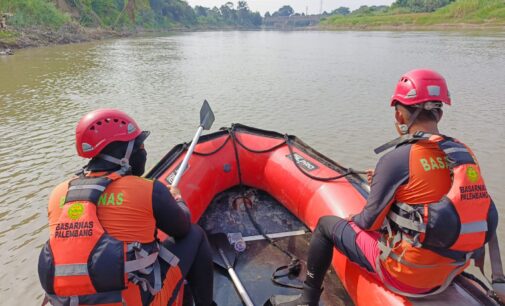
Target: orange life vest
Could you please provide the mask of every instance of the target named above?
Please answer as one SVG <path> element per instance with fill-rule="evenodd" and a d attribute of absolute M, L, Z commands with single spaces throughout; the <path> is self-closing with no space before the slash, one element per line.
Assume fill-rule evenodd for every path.
<path fill-rule="evenodd" d="M 123 305 L 124 298 L 122 294 L 127 287 L 129 281 L 149 291 L 154 296 L 159 292 L 162 286 L 175 287 L 182 278 L 178 265 L 178 258 L 168 250 L 156 243 L 155 249 L 149 253 L 142 246 L 140 242 L 124 242 L 109 235 L 102 225 L 97 215 L 97 205 L 102 194 L 110 183 L 123 177 L 116 172 L 106 176 L 90 177 L 83 176 L 70 181 L 64 203 L 56 225 L 50 227 L 50 238 L 42 250 L 39 259 L 39 275 L 42 286 L 47 294 L 48 300 L 54 304 L 71 305 Z M 163 259 L 172 266 L 169 270 L 164 282 L 160 278 L 160 266 L 157 258 Z M 154 270 L 155 276 L 155 282 L 154 286 L 139 275 L 148 274 Z M 171 280 L 169 285 L 166 280 Z"/>
<path fill-rule="evenodd" d="M 466 268 L 473 253 L 485 245 L 492 202 L 480 173 L 480 169 L 471 151 L 462 143 L 449 137 L 420 133 L 416 133 L 416 139 L 435 143 L 446 156 L 452 179 L 452 184 L 447 194 L 438 202 L 424 204 L 394 203 L 387 217 L 389 234 L 383 237 L 379 243 L 381 255 L 376 264 L 379 275 L 384 282 L 382 269 L 386 269 L 397 280 L 412 287 L 425 288 L 422 284 L 436 284 L 437 288 L 426 294 L 418 295 L 405 293 L 385 283 L 388 288 L 395 292 L 403 295 L 416 297 L 439 293 L 446 289 L 453 279 Z M 426 271 L 431 271 L 429 280 L 422 280 L 416 279 L 416 275 L 427 275 Z"/>

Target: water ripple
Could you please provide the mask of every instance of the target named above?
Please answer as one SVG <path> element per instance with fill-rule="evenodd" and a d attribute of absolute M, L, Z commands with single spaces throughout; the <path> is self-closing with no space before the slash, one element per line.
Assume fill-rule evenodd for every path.
<path fill-rule="evenodd" d="M 332 32 L 204 32 L 149 38 L 139 38 L 36 49 L 22 50 L 0 62 L 0 127 L 2 131 L 0 151 L 0 246 L 7 252 L 0 252 L 0 278 L 13 280 L 0 288 L 5 305 L 30 304 L 42 298 L 36 271 L 38 253 L 48 236 L 47 219 L 47 199 L 52 188 L 84 164 L 84 160 L 75 156 L 74 135 L 75 124 L 84 113 L 99 107 L 118 107 L 135 116 L 141 126 L 153 132 L 146 144 L 149 154 L 148 168 L 175 144 L 191 139 L 198 117 L 198 110 L 204 98 L 209 100 L 216 114 L 215 128 L 237 122 L 297 135 L 321 152 L 345 165 L 360 168 L 373 167 L 377 159 L 371 150 L 394 137 L 393 116 L 387 102 L 400 74 L 415 67 L 434 67 L 447 77 L 455 106 L 446 110 L 441 126 L 444 132 L 461 139 L 474 148 L 479 160 L 489 189 L 497 204 L 505 202 L 505 192 L 502 181 L 505 170 L 505 106 L 502 102 L 505 80 L 503 76 L 505 41 L 503 35 L 474 35 L 470 33 Z M 505 215 L 505 208 L 498 204 L 501 217 Z M 500 236 L 505 237 L 504 226 L 500 225 Z"/>

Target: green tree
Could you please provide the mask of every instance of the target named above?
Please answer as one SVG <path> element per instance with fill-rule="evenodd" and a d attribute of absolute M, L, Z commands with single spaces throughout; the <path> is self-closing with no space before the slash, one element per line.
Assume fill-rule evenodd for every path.
<path fill-rule="evenodd" d="M 350 9 L 347 7 L 340 7 L 336 9 L 331 12 L 332 15 L 342 15 L 344 16 L 350 14 Z"/>
<path fill-rule="evenodd" d="M 451 3 L 456 0 L 397 0 L 392 4 L 391 8 L 403 8 L 413 12 L 432 12 Z"/>
<path fill-rule="evenodd" d="M 287 5 L 282 6 L 277 12 L 274 13 L 274 16 L 288 17 L 294 14 L 294 10 L 291 6 Z"/>

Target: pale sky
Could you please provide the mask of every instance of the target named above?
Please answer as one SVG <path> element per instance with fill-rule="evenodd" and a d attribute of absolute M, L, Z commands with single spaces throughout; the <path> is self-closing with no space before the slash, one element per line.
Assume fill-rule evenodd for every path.
<path fill-rule="evenodd" d="M 252 11 L 259 11 L 262 15 L 268 10 L 271 14 L 284 5 L 291 5 L 295 11 L 300 13 L 305 12 L 308 7 L 308 14 L 318 14 L 320 10 L 321 0 L 246 0 L 249 6 Z M 323 11 L 329 12 L 341 6 L 348 7 L 352 10 L 358 8 L 362 5 L 389 5 L 395 1 L 393 0 L 322 0 L 322 5 Z M 185 0 L 192 6 L 199 5 L 212 8 L 214 6 L 220 7 L 224 3 L 229 2 L 226 0 Z M 231 0 L 235 5 L 238 0 Z"/>

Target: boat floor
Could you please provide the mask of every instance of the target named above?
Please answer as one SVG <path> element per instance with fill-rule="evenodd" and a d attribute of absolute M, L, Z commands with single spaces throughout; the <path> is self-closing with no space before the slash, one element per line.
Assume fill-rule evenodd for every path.
<path fill-rule="evenodd" d="M 244 193 L 239 188 L 234 188 L 216 196 L 198 223 L 210 234 L 219 232 L 230 233 L 235 233 L 239 232 L 245 237 L 260 235 L 251 221 L 244 205 L 250 205 L 249 211 L 263 231 L 267 234 L 305 231 L 301 234 L 275 239 L 278 244 L 289 251 L 302 260 L 306 262 L 311 234 L 305 225 L 274 199 L 266 193 L 258 190 L 247 188 Z M 249 294 L 255 305 L 262 305 L 273 294 L 300 294 L 300 290 L 276 286 L 271 280 L 272 273 L 279 267 L 287 264 L 291 261 L 285 254 L 265 240 L 246 241 L 246 249 L 237 258 L 235 270 Z M 214 275 L 214 298 L 218 305 L 223 306 L 242 305 L 240 298 L 226 272 L 216 267 Z M 322 295 L 320 304 L 327 305 L 353 305 L 352 301 L 341 284 L 333 269 L 329 269 L 323 285 L 325 289 Z M 300 285 L 307 270 L 304 263 L 299 277 L 295 279 L 282 278 L 282 281 Z M 240 196 L 245 194 L 250 201 L 243 201 Z"/>

